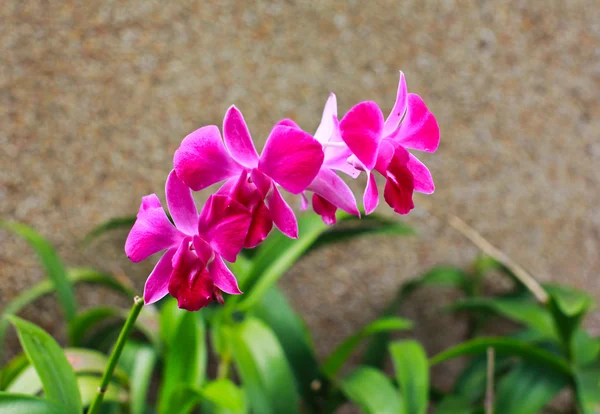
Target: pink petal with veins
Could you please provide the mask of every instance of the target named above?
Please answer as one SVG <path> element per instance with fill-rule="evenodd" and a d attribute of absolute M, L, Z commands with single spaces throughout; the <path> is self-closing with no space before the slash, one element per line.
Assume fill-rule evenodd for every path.
<path fill-rule="evenodd" d="M 306 132 L 291 127 L 277 126 L 273 130 L 268 138 L 260 158 L 258 170 L 271 178 L 288 191 L 294 194 L 298 194 L 305 190 L 315 177 L 322 165 L 324 156 L 321 144 Z"/>
<path fill-rule="evenodd" d="M 174 166 L 178 176 L 182 181 L 194 191 L 198 191 L 218 182 L 225 180 L 240 173 L 243 167 L 237 163 L 226 150 L 217 127 L 213 125 L 199 129 L 186 136 L 179 147 L 176 151 L 174 157 Z"/>
<path fill-rule="evenodd" d="M 408 102 L 406 114 L 399 127 L 390 137 L 393 140 L 404 147 L 421 151 L 430 152 L 435 152 L 439 146 L 440 136 L 439 126 L 434 116 L 428 109 L 422 99 L 417 94 L 408 94 Z"/>
<path fill-rule="evenodd" d="M 190 189 L 177 176 L 175 170 L 172 170 L 167 179 L 165 191 L 168 208 L 172 218 L 177 228 L 188 235 L 192 235 L 196 233 L 198 220 L 199 215 Z"/>
<path fill-rule="evenodd" d="M 235 106 L 231 106 L 228 110 L 225 116 L 223 126 L 223 135 L 225 144 L 231 155 L 236 161 L 248 168 L 253 168 L 257 166 L 258 162 L 258 155 L 254 145 L 246 123 L 242 114 Z"/>
<path fill-rule="evenodd" d="M 168 219 L 157 196 L 153 194 L 148 196 L 143 197 L 136 221 L 127 238 L 125 245 L 125 251 L 129 259 L 135 262 L 142 261 L 151 255 L 163 250 L 177 246 L 183 238 L 184 234 L 175 228 Z"/>
<path fill-rule="evenodd" d="M 367 101 L 356 105 L 344 116 L 339 125 L 342 139 L 348 146 L 355 156 L 365 165 L 366 169 L 371 170 L 375 167 L 379 145 L 382 138 L 382 133 L 384 121 L 383 116 L 380 109 L 375 102 Z"/>

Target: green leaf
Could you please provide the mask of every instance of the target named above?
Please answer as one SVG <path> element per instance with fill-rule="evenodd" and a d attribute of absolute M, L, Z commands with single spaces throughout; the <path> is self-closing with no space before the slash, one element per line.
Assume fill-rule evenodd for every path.
<path fill-rule="evenodd" d="M 95 239 L 107 232 L 118 229 L 131 229 L 136 221 L 136 216 L 130 216 L 128 217 L 123 217 L 113 218 L 99 225 L 86 235 L 83 242 L 85 246 Z"/>
<path fill-rule="evenodd" d="M 463 310 L 479 312 L 483 309 L 492 311 L 514 322 L 517 322 L 538 332 L 547 338 L 558 340 L 558 336 L 555 329 L 552 316 L 548 311 L 529 299 L 515 299 L 511 298 L 503 299 L 496 299 L 478 297 L 474 298 L 459 299 L 450 307 L 454 310 Z"/>
<path fill-rule="evenodd" d="M 596 363 L 584 368 L 578 368 L 575 373 L 576 392 L 578 404 L 583 414 L 596 414 L 600 413 L 600 363 Z"/>
<path fill-rule="evenodd" d="M 24 370 L 30 365 L 29 361 L 25 354 L 20 354 L 14 358 L 6 365 L 1 369 L 0 374 L 0 391 L 6 390 L 9 384 Z"/>
<path fill-rule="evenodd" d="M 247 278 L 240 280 L 241 290 L 245 292 L 244 297 L 239 305 L 240 309 L 245 310 L 249 309 L 256 304 L 267 290 L 276 283 L 279 278 L 308 250 L 318 237 L 327 227 L 318 215 L 307 215 L 299 218 L 298 222 L 300 238 L 296 239 L 291 239 L 279 232 L 273 232 L 263 243 L 253 260 L 253 264 Z M 227 302 L 234 303 L 239 299 L 233 297 Z"/>
<path fill-rule="evenodd" d="M 539 348 L 526 342 L 510 338 L 496 337 L 490 337 L 488 338 L 478 338 L 460 344 L 444 351 L 436 355 L 429 360 L 431 366 L 444 362 L 451 359 L 467 355 L 478 355 L 486 352 L 489 347 L 493 347 L 497 355 L 507 355 L 519 357 L 527 361 L 535 362 L 546 365 L 556 371 L 568 375 L 572 373 L 567 361 L 563 358 L 541 348 Z"/>
<path fill-rule="evenodd" d="M 68 408 L 41 398 L 35 397 L 28 395 L 11 394 L 3 392 L 0 392 L 0 414 L 64 414 L 67 412 Z"/>
<path fill-rule="evenodd" d="M 109 274 L 86 268 L 69 268 L 67 276 L 73 285 L 84 283 L 99 284 L 107 287 L 131 297 L 135 296 L 135 292 L 127 280 L 121 281 Z M 51 293 L 55 291 L 55 286 L 51 280 L 44 279 L 25 291 L 15 298 L 4 307 L 3 312 L 5 316 L 17 314 L 26 306 L 32 303 L 44 295 Z M 7 318 L 0 320 L 0 351 L 1 351 L 8 322 Z"/>
<path fill-rule="evenodd" d="M 79 376 L 77 379 L 78 385 L 81 395 L 83 407 L 88 407 L 95 397 L 98 392 L 98 389 L 101 384 L 101 378 L 97 376 Z M 129 398 L 126 390 L 117 383 L 111 382 L 104 395 L 104 403 L 108 403 L 113 402 L 123 404 L 127 402 Z"/>
<path fill-rule="evenodd" d="M 319 216 L 314 214 L 301 216 L 298 220 L 299 230 L 299 239 L 291 239 L 278 232 L 273 232 L 257 250 L 252 259 L 252 265 L 246 276 L 239 280 L 242 291 L 246 292 L 245 295 L 229 298 L 230 307 L 240 301 L 240 309 L 247 310 L 256 304 L 264 293 L 300 258 L 308 252 L 332 243 L 360 236 L 384 234 L 404 235 L 413 233 L 409 227 L 396 220 L 392 220 L 376 215 L 365 216 L 361 219 L 345 213 L 338 213 L 338 225 L 330 228 L 324 224 Z"/>
<path fill-rule="evenodd" d="M 61 259 L 50 242 L 30 227 L 21 223 L 13 222 L 8 222 L 0 220 L 0 226 L 15 233 L 29 243 L 34 249 L 38 255 L 47 274 L 57 290 L 57 294 L 67 320 L 75 318 L 77 306 L 76 301 L 71 283 L 67 277 L 67 273 Z"/>
<path fill-rule="evenodd" d="M 251 408 L 254 412 L 264 414 L 274 414 L 283 413 L 290 414 L 299 413 L 299 400 L 293 375 L 284 353 L 274 333 L 262 322 L 254 318 L 249 318 L 230 331 L 233 358 Z"/>
<path fill-rule="evenodd" d="M 487 355 L 475 356 L 462 371 L 457 381 L 455 382 L 453 394 L 456 397 L 466 401 L 471 404 L 482 399 L 485 395 L 487 382 Z M 495 377 L 501 373 L 506 371 L 513 363 L 512 359 L 505 355 L 495 355 L 494 371 Z"/>
<path fill-rule="evenodd" d="M 494 399 L 495 405 L 495 412 L 500 413 L 525 414 L 538 413 L 547 404 L 569 383 L 569 376 L 540 364 L 525 361 L 520 363 L 499 381 Z"/>
<path fill-rule="evenodd" d="M 600 341 L 596 338 L 592 338 L 588 333 L 581 329 L 577 329 L 573 334 L 572 343 L 572 352 L 573 362 L 580 367 L 588 365 L 597 359 L 600 353 Z"/>
<path fill-rule="evenodd" d="M 365 414 L 409 414 L 405 409 L 398 390 L 394 387 L 389 379 L 379 371 L 370 367 L 359 367 L 341 381 L 340 386 L 343 392 L 347 397 L 351 401 L 358 405 Z"/>
<path fill-rule="evenodd" d="M 82 312 L 73 320 L 69 326 L 69 335 L 71 339 L 71 343 L 76 346 L 80 346 L 86 343 L 85 339 L 89 336 L 89 332 L 94 330 L 98 324 L 104 323 L 108 320 L 113 319 L 119 320 L 119 327 L 127 318 L 129 313 L 127 310 L 110 307 L 93 307 Z M 158 345 L 159 341 L 159 335 L 158 331 L 159 327 L 158 315 L 154 306 L 145 306 L 142 310 L 135 324 L 136 329 L 143 333 L 153 344 Z"/>
<path fill-rule="evenodd" d="M 411 293 L 419 288 L 427 286 L 436 286 L 449 287 L 459 289 L 466 291 L 469 289 L 470 280 L 468 276 L 462 269 L 453 267 L 441 266 L 432 269 L 419 278 L 411 280 L 403 284 L 398 291 L 395 298 L 391 301 L 383 312 L 382 317 L 388 317 L 396 314 L 400 306 Z M 378 368 L 382 368 L 384 363 L 390 338 L 390 332 L 381 332 L 373 335 L 363 359 L 363 364 Z"/>
<path fill-rule="evenodd" d="M 309 333 L 299 315 L 295 313 L 286 298 L 277 287 L 273 286 L 263 296 L 254 309 L 254 315 L 266 323 L 273 331 L 277 337 L 290 364 L 300 390 L 305 400 L 315 408 L 316 406 L 315 394 L 310 384 L 320 376 L 318 363 L 314 351 Z"/>
<path fill-rule="evenodd" d="M 66 348 L 64 351 L 66 357 L 77 376 L 94 374 L 92 375 L 102 376 L 108 363 L 107 357 L 99 352 L 85 349 Z M 34 367 L 30 365 L 20 373 L 8 386 L 7 391 L 14 393 L 36 395 L 40 393 L 43 387 L 41 380 Z M 124 371 L 117 369 L 114 373 L 114 380 L 125 386 L 129 386 L 129 379 L 127 375 Z"/>
<path fill-rule="evenodd" d="M 429 369 L 427 355 L 421 344 L 414 340 L 396 341 L 390 345 L 390 352 L 394 366 L 398 383 L 404 397 L 405 409 L 406 413 L 423 414 L 426 412 L 428 404 L 429 388 Z"/>
<path fill-rule="evenodd" d="M 545 285 L 544 287 L 551 297 L 548 306 L 554 318 L 554 322 L 557 330 L 560 335 L 560 339 L 564 348 L 570 357 L 572 356 L 572 343 L 573 335 L 578 328 L 583 317 L 594 305 L 593 299 L 584 293 L 574 289 L 561 286 L 551 285 Z"/>
<path fill-rule="evenodd" d="M 473 411 L 468 400 L 464 397 L 459 395 L 449 395 L 442 400 L 437 406 L 435 412 L 437 414 L 471 414 Z"/>
<path fill-rule="evenodd" d="M 75 374 L 63 351 L 53 338 L 42 329 L 31 323 L 11 315 L 10 320 L 17 330 L 18 336 L 24 351 L 35 368 L 42 382 L 47 400 L 66 406 L 67 412 L 80 414 L 82 410 L 81 398 L 77 384 Z"/>
<path fill-rule="evenodd" d="M 144 414 L 147 408 L 148 394 L 153 371 L 156 363 L 157 357 L 156 353 L 151 346 L 130 341 L 129 340 L 124 349 L 119 362 L 128 372 L 130 379 L 130 398 L 131 414 Z"/>
<path fill-rule="evenodd" d="M 388 317 L 376 320 L 345 340 L 344 342 L 337 347 L 323 363 L 321 369 L 322 373 L 329 379 L 334 379 L 341 368 L 356 347 L 360 342 L 364 338 L 377 333 L 394 331 L 411 329 L 413 325 L 411 321 L 397 317 Z"/>
<path fill-rule="evenodd" d="M 219 379 L 208 383 L 202 388 L 201 393 L 203 398 L 202 413 L 223 414 L 243 414 L 247 412 L 246 399 L 242 390 L 229 380 L 225 379 Z"/>
<path fill-rule="evenodd" d="M 407 236 L 416 234 L 413 228 L 403 223 L 396 219 L 391 219 L 377 214 L 363 215 L 361 219 L 346 213 L 340 213 L 338 218 L 338 224 L 329 228 L 320 235 L 309 250 L 315 250 L 328 245 L 342 242 L 347 243 L 350 239 L 363 236 L 390 235 Z"/>
<path fill-rule="evenodd" d="M 193 313 L 178 309 L 174 312 L 180 315 L 168 322 L 175 325 L 173 331 L 169 331 L 165 336 L 166 342 L 166 349 L 164 359 L 164 368 L 161 387 L 159 393 L 158 413 L 182 412 L 179 404 L 184 404 L 175 393 L 179 388 L 192 387 L 199 387 L 205 379 L 206 371 L 207 356 L 204 321 L 201 317 L 201 312 Z"/>

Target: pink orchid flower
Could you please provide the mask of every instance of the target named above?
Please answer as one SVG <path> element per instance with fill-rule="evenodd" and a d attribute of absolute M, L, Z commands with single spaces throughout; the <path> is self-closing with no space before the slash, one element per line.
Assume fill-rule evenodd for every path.
<path fill-rule="evenodd" d="M 406 150 L 411 149 L 429 152 L 435 152 L 439 144 L 439 128 L 435 118 L 418 95 L 408 93 L 404 74 L 400 71 L 400 80 L 395 104 L 389 116 L 385 121 L 381 110 L 375 102 L 369 101 L 359 103 L 346 114 L 339 124 L 341 136 L 354 155 L 349 160 L 356 168 L 366 171 L 368 178 L 363 200 L 366 214 L 370 214 L 378 206 L 378 189 L 372 170 L 376 170 L 386 178 L 384 197 L 387 203 L 398 213 L 406 215 L 414 206 L 412 196 L 414 191 L 430 194 L 434 192 L 435 187 L 430 173 L 426 166 Z"/>
<path fill-rule="evenodd" d="M 324 158 L 323 163 L 317 175 L 306 189 L 313 192 L 312 205 L 315 212 L 320 215 L 327 225 L 332 225 L 336 223 L 336 212 L 338 208 L 349 213 L 360 217 L 355 198 L 353 193 L 346 183 L 334 171 L 342 171 L 355 179 L 361 172 L 347 161 L 353 154 L 340 136 L 337 115 L 337 103 L 335 94 L 331 93 L 325 105 L 320 124 L 313 137 L 323 146 Z M 281 121 L 276 125 L 287 125 L 294 128 L 301 129 L 296 123 L 288 118 Z M 308 201 L 304 192 L 302 195 L 302 209 L 308 208 Z"/>
<path fill-rule="evenodd" d="M 240 179 L 251 185 L 248 194 L 255 188 L 266 203 L 272 221 L 284 234 L 292 238 L 298 238 L 298 227 L 295 215 L 278 190 L 278 186 L 293 194 L 298 194 L 304 191 L 314 179 L 322 165 L 324 156 L 321 145 L 310 134 L 295 128 L 283 125 L 279 125 L 273 128 L 259 157 L 242 114 L 236 107 L 232 105 L 226 113 L 223 126 L 224 145 L 218 127 L 213 125 L 201 128 L 186 136 L 174 156 L 175 171 L 182 181 L 194 191 L 199 191 L 211 185 L 231 178 Z M 256 203 L 253 212 L 254 220 L 262 220 L 251 225 L 250 240 L 261 242 L 268 225 L 265 210 L 261 203 Z M 240 189 L 241 183 L 235 188 Z"/>
<path fill-rule="evenodd" d="M 171 171 L 166 183 L 166 197 L 168 207 L 175 225 L 170 222 L 157 196 L 153 194 L 143 197 L 136 221 L 128 236 L 125 246 L 126 255 L 134 262 L 139 262 L 160 251 L 165 252 L 147 279 L 144 290 L 144 300 L 146 304 L 154 303 L 169 293 L 177 299 L 179 307 L 190 311 L 196 311 L 214 301 L 223 302 L 222 293 L 241 294 L 235 277 L 222 260 L 234 262 L 243 245 L 251 220 L 251 214 L 248 209 L 236 201 L 224 195 L 211 195 L 199 215 L 189 188 Z"/>

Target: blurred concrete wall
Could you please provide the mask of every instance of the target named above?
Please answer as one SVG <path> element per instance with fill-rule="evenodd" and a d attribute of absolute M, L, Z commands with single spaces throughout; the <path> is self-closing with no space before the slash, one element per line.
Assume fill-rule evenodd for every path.
<path fill-rule="evenodd" d="M 131 266 L 122 253 L 123 233 L 110 235 L 83 250 L 78 242 L 91 228 L 108 218 L 136 213 L 141 196 L 154 191 L 163 196 L 164 179 L 172 166 L 172 154 L 186 133 L 206 124 L 221 124 L 226 107 L 234 103 L 243 111 L 255 139 L 262 143 L 274 121 L 290 116 L 308 130 L 315 130 L 329 90 L 337 93 L 341 114 L 360 100 L 373 99 L 388 110 L 394 102 L 398 69 L 405 71 L 410 91 L 420 94 L 440 121 L 442 140 L 438 153 L 421 156 L 434 175 L 438 189 L 433 196 L 416 198 L 417 206 L 427 204 L 436 213 L 450 212 L 463 218 L 540 279 L 564 282 L 587 290 L 600 300 L 600 166 L 600 9 L 594 0 L 546 1 L 464 1 L 458 0 L 269 2 L 161 2 L 157 1 L 45 2 L 7 0 L 0 7 L 0 217 L 29 223 L 53 242 L 68 263 L 125 271 L 140 289 L 153 263 Z M 313 254 L 288 273 L 282 284 L 315 333 L 318 350 L 324 354 L 347 333 L 373 318 L 404 279 L 415 276 L 432 265 L 446 263 L 468 266 L 478 250 L 424 208 L 418 206 L 406 220 L 417 227 L 422 235 L 409 239 L 381 238 L 355 241 Z M 0 300 L 2 304 L 44 276 L 26 244 L 1 231 Z M 434 313 L 426 295 L 406 312 L 428 319 L 430 330 L 419 333 L 447 339 L 460 334 L 451 326 L 460 321 Z M 53 300 L 46 300 L 25 315 L 50 328 L 58 321 Z M 88 304 L 106 301 L 103 291 L 84 289 L 77 292 Z M 589 322 L 600 331 L 600 319 Z"/>

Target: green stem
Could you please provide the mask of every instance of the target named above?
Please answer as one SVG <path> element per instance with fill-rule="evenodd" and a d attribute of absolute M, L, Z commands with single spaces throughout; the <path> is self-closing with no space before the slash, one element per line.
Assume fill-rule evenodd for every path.
<path fill-rule="evenodd" d="M 120 333 L 114 348 L 110 356 L 107 367 L 103 375 L 96 395 L 89 408 L 87 414 L 97 414 L 103 401 L 104 396 L 106 392 L 123 349 L 128 339 L 144 303 L 142 298 L 136 296 L 128 317 Z"/>

